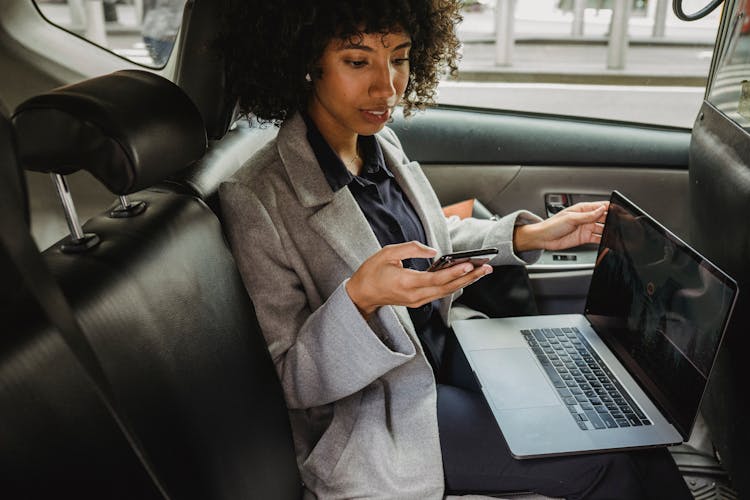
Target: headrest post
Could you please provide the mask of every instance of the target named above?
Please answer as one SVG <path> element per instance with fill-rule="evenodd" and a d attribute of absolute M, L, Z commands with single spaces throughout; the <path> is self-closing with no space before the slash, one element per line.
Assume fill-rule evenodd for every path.
<path fill-rule="evenodd" d="M 119 197 L 121 204 L 121 208 L 125 210 L 127 210 L 131 206 L 130 202 L 125 195 L 124 195 L 119 196 Z"/>
<path fill-rule="evenodd" d="M 66 221 L 73 241 L 81 241 L 84 237 L 84 233 L 80 224 L 75 206 L 70 193 L 69 188 L 65 179 L 61 174 L 51 173 L 51 176 L 55 185 L 64 210 Z"/>
<path fill-rule="evenodd" d="M 120 206 L 110 210 L 109 215 L 110 218 L 127 218 L 136 216 L 144 212 L 147 206 L 145 202 L 139 201 L 132 202 L 124 195 L 120 195 L 119 198 L 120 202 Z"/>
<path fill-rule="evenodd" d="M 64 210 L 66 221 L 71 234 L 64 240 L 61 246 L 61 250 L 66 253 L 78 253 L 94 247 L 99 243 L 99 237 L 91 233 L 84 233 L 79 220 L 66 180 L 62 175 L 52 172 L 50 174 L 55 185 Z"/>

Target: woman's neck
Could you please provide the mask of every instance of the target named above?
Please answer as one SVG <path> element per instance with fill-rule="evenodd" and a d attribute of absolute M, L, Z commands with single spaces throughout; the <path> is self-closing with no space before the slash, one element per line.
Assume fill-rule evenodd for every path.
<path fill-rule="evenodd" d="M 363 163 L 358 150 L 358 134 L 344 127 L 333 117 L 318 106 L 312 104 L 307 108 L 308 115 L 312 120 L 327 143 L 344 164 L 347 169 L 355 175 L 359 175 Z"/>

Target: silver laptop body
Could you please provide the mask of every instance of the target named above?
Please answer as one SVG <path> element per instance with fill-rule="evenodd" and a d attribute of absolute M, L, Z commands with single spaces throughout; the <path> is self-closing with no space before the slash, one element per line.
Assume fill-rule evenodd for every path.
<path fill-rule="evenodd" d="M 734 281 L 620 194 L 613 192 L 584 315 L 553 315 L 456 321 L 452 326 L 511 452 L 517 459 L 677 444 L 688 438 L 738 292 Z"/>

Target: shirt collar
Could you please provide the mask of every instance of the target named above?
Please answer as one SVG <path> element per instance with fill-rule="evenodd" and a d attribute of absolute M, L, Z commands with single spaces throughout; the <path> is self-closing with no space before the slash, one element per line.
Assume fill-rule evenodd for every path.
<path fill-rule="evenodd" d="M 352 181 L 357 180 L 358 184 L 363 185 L 366 180 L 370 181 L 378 179 L 380 175 L 393 176 L 386 165 L 381 148 L 374 135 L 370 136 L 358 136 L 358 143 L 359 149 L 362 154 L 363 166 L 360 177 L 355 176 L 351 173 L 325 140 L 315 124 L 306 112 L 301 113 L 307 128 L 307 139 L 330 187 L 335 192 L 349 185 Z"/>

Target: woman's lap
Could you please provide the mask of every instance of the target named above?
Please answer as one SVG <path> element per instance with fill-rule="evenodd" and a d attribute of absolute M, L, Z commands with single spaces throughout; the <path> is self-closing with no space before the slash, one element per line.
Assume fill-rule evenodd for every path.
<path fill-rule="evenodd" d="M 553 497 L 619 499 L 693 499 L 668 451 L 664 448 L 634 451 L 591 454 L 539 459 L 517 460 L 512 457 L 454 334 L 450 331 L 446 339 L 443 361 L 438 378 L 438 421 L 446 484 L 449 493 L 531 491 Z"/>
<path fill-rule="evenodd" d="M 657 449 L 524 460 L 516 460 L 511 456 L 494 419 L 481 393 L 440 383 L 438 387 L 438 417 L 446 485 L 449 493 L 532 491 L 550 496 L 573 498 L 653 498 L 688 499 L 692 498 L 667 449 Z"/>

